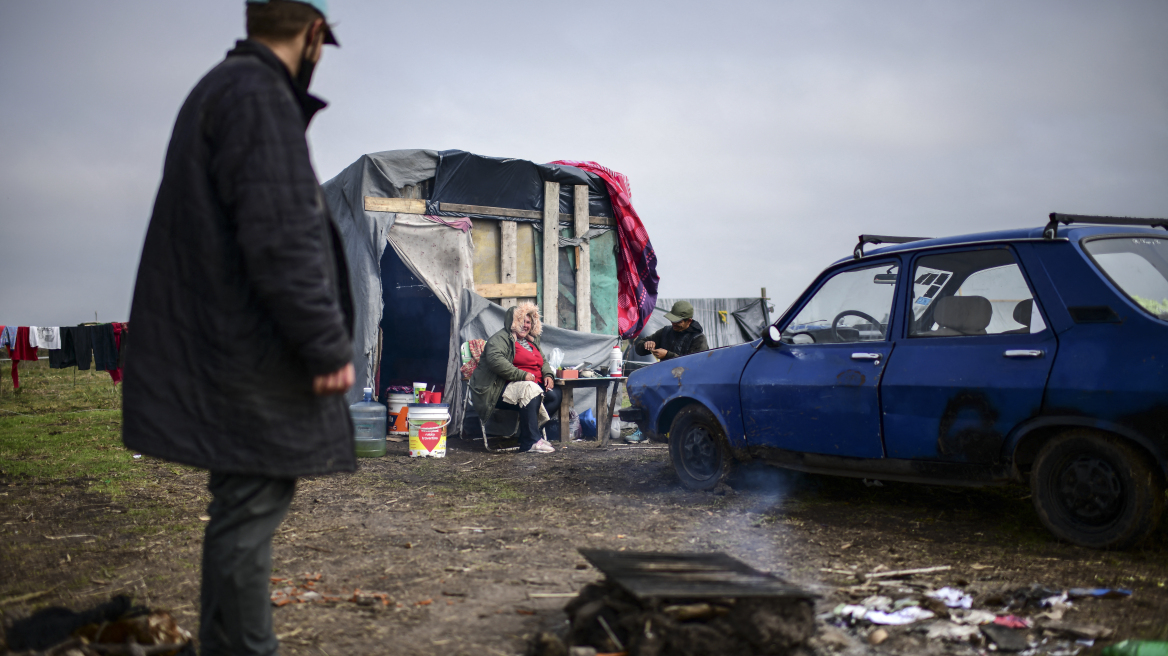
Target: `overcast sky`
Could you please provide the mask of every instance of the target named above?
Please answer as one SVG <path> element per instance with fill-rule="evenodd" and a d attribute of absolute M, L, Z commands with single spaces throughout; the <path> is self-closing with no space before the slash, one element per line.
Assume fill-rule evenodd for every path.
<path fill-rule="evenodd" d="M 1168 215 L 1168 2 L 942 2 L 505 2 L 331 0 L 333 20 L 343 48 L 327 50 L 312 89 L 332 104 L 316 118 L 308 135 L 319 178 L 326 181 L 364 153 L 400 148 L 458 149 L 543 162 L 559 159 L 592 159 L 630 176 L 634 201 L 658 253 L 662 297 L 749 296 L 765 285 L 782 310 L 828 263 L 851 252 L 857 233 L 945 235 L 1041 224 L 1049 211 L 1162 217 Z M 136 266 L 174 116 L 189 90 L 243 33 L 243 0 L 0 1 L 0 324 L 59 325 L 127 319 Z"/>

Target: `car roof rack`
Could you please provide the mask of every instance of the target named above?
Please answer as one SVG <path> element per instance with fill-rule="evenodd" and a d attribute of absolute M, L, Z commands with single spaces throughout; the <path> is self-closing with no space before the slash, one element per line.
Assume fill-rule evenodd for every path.
<path fill-rule="evenodd" d="M 1067 225 L 1079 224 L 1116 225 L 1133 226 L 1160 227 L 1168 230 L 1168 219 L 1158 218 L 1143 218 L 1100 216 L 1065 214 L 1054 212 L 1049 214 L 1049 222 L 1043 232 L 1043 238 L 1048 239 L 1056 239 L 1058 227 L 1060 223 Z"/>
<path fill-rule="evenodd" d="M 853 254 L 855 259 L 859 259 L 864 256 L 863 247 L 866 244 L 901 244 L 932 239 L 929 237 L 912 237 L 896 236 L 870 235 L 860 234 L 859 241 L 854 250 Z"/>

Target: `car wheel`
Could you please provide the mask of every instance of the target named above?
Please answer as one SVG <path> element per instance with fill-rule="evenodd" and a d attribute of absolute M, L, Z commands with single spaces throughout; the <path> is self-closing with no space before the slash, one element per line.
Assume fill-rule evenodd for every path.
<path fill-rule="evenodd" d="M 674 468 L 683 485 L 692 490 L 710 490 L 726 479 L 731 469 L 732 461 L 721 426 L 713 415 L 701 405 L 690 405 L 679 411 L 672 424 L 669 435 L 669 448 Z"/>
<path fill-rule="evenodd" d="M 1160 474 L 1140 451 L 1118 438 L 1082 428 L 1060 435 L 1043 446 L 1034 464 L 1031 475 L 1032 499 L 1041 521 L 1058 537 L 1081 546 L 1100 549 L 1122 549 L 1136 544 L 1155 530 L 1164 509 L 1165 486 Z"/>

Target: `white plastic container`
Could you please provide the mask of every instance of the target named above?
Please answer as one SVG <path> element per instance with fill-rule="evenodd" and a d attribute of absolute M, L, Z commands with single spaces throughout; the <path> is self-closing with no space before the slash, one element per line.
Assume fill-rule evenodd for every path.
<path fill-rule="evenodd" d="M 618 342 L 613 348 L 610 355 L 609 370 L 609 376 L 614 377 L 622 377 L 622 371 L 623 355 Z"/>
<path fill-rule="evenodd" d="M 415 403 L 413 394 L 407 393 L 390 393 L 387 397 L 388 414 L 397 415 L 410 404 Z M 408 430 L 391 430 L 389 434 L 398 435 L 408 435 Z"/>
<path fill-rule="evenodd" d="M 364 388 L 364 397 L 362 401 L 350 406 L 350 412 L 355 430 L 355 447 L 356 455 L 360 457 L 380 457 L 386 454 L 386 440 L 387 414 L 386 407 L 372 399 L 373 388 Z"/>
<path fill-rule="evenodd" d="M 414 457 L 429 457 L 444 458 L 446 454 L 446 433 L 450 418 L 448 404 L 409 404 L 408 409 L 409 437 L 410 455 Z"/>

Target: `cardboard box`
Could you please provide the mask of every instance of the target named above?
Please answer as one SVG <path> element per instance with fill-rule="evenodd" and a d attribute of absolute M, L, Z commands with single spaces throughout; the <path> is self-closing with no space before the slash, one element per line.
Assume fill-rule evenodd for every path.
<path fill-rule="evenodd" d="M 579 379 L 579 371 L 574 369 L 559 369 L 557 372 L 557 377 L 561 379 Z"/>

